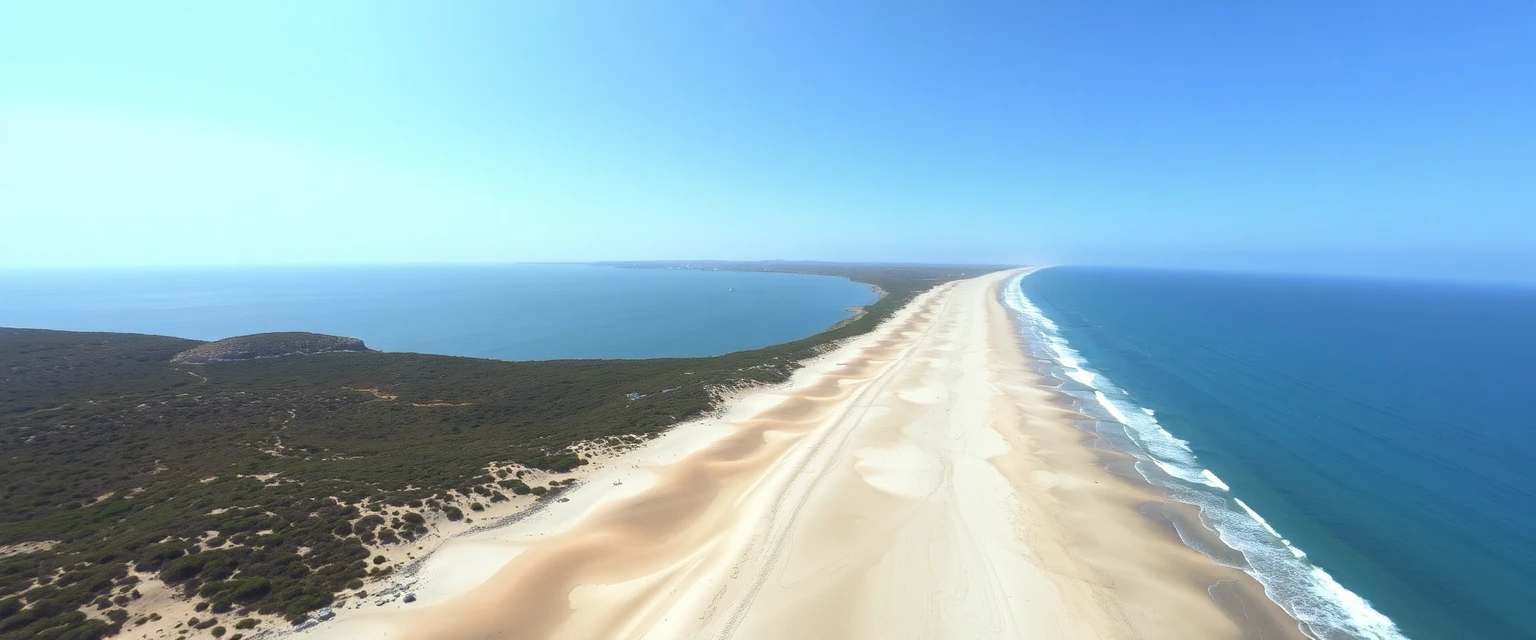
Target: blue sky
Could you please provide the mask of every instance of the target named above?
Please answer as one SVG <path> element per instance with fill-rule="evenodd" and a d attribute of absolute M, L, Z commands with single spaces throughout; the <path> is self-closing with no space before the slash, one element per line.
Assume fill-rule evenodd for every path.
<path fill-rule="evenodd" d="M 0 31 L 0 267 L 208 264 L 471 262 L 710 258 L 1082 263 L 1536 279 L 1536 2 L 799 2 L 507 2 L 96 3 L 8 2 Z"/>

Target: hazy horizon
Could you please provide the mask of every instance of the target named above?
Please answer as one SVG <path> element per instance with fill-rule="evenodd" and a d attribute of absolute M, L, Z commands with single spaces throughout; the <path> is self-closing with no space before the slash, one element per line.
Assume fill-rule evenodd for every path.
<path fill-rule="evenodd" d="M 1011 267 L 1074 267 L 1153 272 L 1242 275 L 1258 277 L 1308 277 L 1389 282 L 1394 281 L 1475 285 L 1504 285 L 1522 288 L 1536 286 L 1536 275 L 1518 273 L 1486 275 L 1459 273 L 1442 274 L 1428 273 L 1270 268 L 1259 266 L 1181 266 L 1074 263 L 1016 263 L 796 260 L 767 258 L 759 260 L 703 259 L 612 260 L 575 261 L 397 262 L 200 264 L 80 265 L 0 266 L 0 274 L 51 273 L 100 271 L 126 272 L 137 271 L 178 272 L 192 270 L 294 270 L 422 268 L 507 267 L 518 266 L 563 265 L 615 266 L 631 263 L 640 264 L 697 263 L 747 264 L 776 263 L 819 265 L 1000 268 Z"/>
<path fill-rule="evenodd" d="M 13 7 L 0 36 L 0 268 L 731 260 L 1088 265 L 1479 280 L 1536 281 L 1536 40 L 1536 4 L 1514 2 L 1365 5 L 1196 2 L 1173 7 L 1114 2 L 1085 5 L 818 3 L 474 3 L 422 6 L 354 2 L 229 6 L 171 3 L 93 7 L 89 13 L 48 3 Z"/>

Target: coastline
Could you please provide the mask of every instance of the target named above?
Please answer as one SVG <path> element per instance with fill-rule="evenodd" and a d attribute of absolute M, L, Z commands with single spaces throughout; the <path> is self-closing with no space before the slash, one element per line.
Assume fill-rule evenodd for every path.
<path fill-rule="evenodd" d="M 813 358 L 785 384 L 743 392 L 717 417 L 686 423 L 593 469 L 586 482 L 509 524 L 448 539 L 423 558 L 409 587 L 418 600 L 340 609 L 337 619 L 293 636 L 327 638 L 588 637 L 795 636 L 812 637 L 1050 637 L 1243 638 L 1304 637 L 1244 572 L 1217 564 L 1179 541 L 1175 511 L 1145 512 L 1164 498 L 1114 473 L 1117 453 L 1093 446 L 1096 438 L 1073 425 L 1082 416 L 1035 371 L 1000 293 L 1017 270 L 944 285 L 918 297 L 877 328 Z"/>
<path fill-rule="evenodd" d="M 6 616 L 6 629 L 53 630 L 149 639 L 170 634 L 249 636 L 332 615 L 329 610 L 388 601 L 386 578 L 406 572 L 441 541 L 565 499 L 560 493 L 591 471 L 581 463 L 598 461 L 685 422 L 715 414 L 737 392 L 781 384 L 808 359 L 870 330 L 920 293 L 977 268 L 936 266 L 798 265 L 794 271 L 845 280 L 840 286 L 888 292 L 841 326 L 766 347 L 714 356 L 615 360 L 509 361 L 371 350 L 199 364 L 176 361 L 199 341 L 159 335 L 0 328 L 4 359 L 18 390 L 9 397 L 11 442 L 19 446 L 11 502 L 17 517 L 4 526 L 5 562 L 13 571 L 114 588 L 112 596 L 72 588 L 51 596 L 45 580 L 6 582 L 0 594 L 8 611 L 21 594 L 22 614 Z M 777 292 L 794 303 L 776 310 L 795 317 L 802 301 L 792 288 Z M 253 334 L 228 342 L 270 342 L 282 334 Z M 72 473 L 81 479 L 56 492 L 50 482 Z M 46 373 L 57 365 L 71 371 L 66 385 Z M 601 327 L 614 319 L 598 313 L 585 319 Z M 256 585 L 236 600 L 231 592 L 240 585 Z M 113 561 L 80 564 L 82 554 Z M 774 324 L 769 316 L 753 316 L 754 324 Z M 724 297 L 731 288 L 717 287 L 708 296 Z M 301 556 L 305 571 L 286 565 Z"/>
<path fill-rule="evenodd" d="M 1219 635 L 1187 634 L 1191 637 L 1284 638 L 1306 640 L 1295 619 L 1267 597 L 1263 585 L 1237 567 L 1243 558 L 1201 523 L 1197 509 L 1171 500 L 1158 488 L 1148 483 L 1132 468 L 1137 459 L 1108 445 L 1100 435 L 1076 426 L 1088 418 L 1073 407 L 1073 398 L 1056 388 L 1057 382 L 1041 373 L 1040 362 L 1030 354 L 1021 319 L 1003 304 L 993 305 L 993 323 L 1008 330 L 994 332 L 994 355 L 1015 383 L 1003 388 L 1024 415 L 1017 437 L 1022 447 L 1034 447 L 1033 462 L 1049 470 L 1030 469 L 1027 459 L 1005 458 L 1023 487 L 1031 475 L 1045 491 L 1026 495 L 1054 494 L 1055 500 L 1043 508 L 1056 510 L 1064 532 L 1070 536 L 1071 556 L 1113 584 L 1126 607 L 1146 614 L 1145 626 L 1153 626 L 1176 617 L 1156 618 L 1158 591 L 1178 582 L 1201 589 L 1207 600 L 1236 627 L 1236 632 Z M 998 285 L 997 299 L 1015 280 L 1016 274 Z M 1066 474 L 1067 479 L 1052 477 L 1048 473 Z M 1206 551 L 1197 550 L 1186 538 Z"/>
<path fill-rule="evenodd" d="M 1159 503 L 1144 505 L 1147 515 L 1163 523 L 1186 545 L 1221 565 L 1239 569 L 1251 579 L 1249 591 L 1262 595 L 1308 638 L 1401 640 L 1405 637 L 1397 622 L 1376 609 L 1371 602 L 1345 586 L 1241 499 L 1240 494 L 1210 470 L 1188 442 L 1164 429 L 1161 413 L 1117 384 L 1145 382 L 1139 375 L 1128 375 L 1125 381 L 1112 380 L 1104 371 L 1119 372 L 1137 369 L 1122 366 L 1113 350 L 1093 352 L 1092 360 L 1067 339 L 1085 338 L 1088 348 L 1096 348 L 1095 333 L 1120 338 L 1139 335 L 1143 346 L 1162 348 L 1156 364 L 1181 362 L 1179 349 L 1222 349 L 1205 343 L 1206 336 L 1191 332 L 1168 348 L 1157 338 L 1138 334 L 1133 322 L 1100 326 L 1098 322 L 1058 326 L 1029 296 L 1022 274 L 1007 291 L 1004 301 L 1014 312 L 1019 331 L 1042 384 L 1052 389 L 1079 418 L 1075 423 L 1094 445 L 1114 453 L 1121 461 L 1107 463 L 1112 472 L 1160 497 Z M 1231 589 L 1243 582 L 1213 586 L 1212 595 L 1230 609 L 1250 610 L 1232 599 Z M 1137 351 L 1137 357 L 1147 360 L 1148 352 Z"/>
<path fill-rule="evenodd" d="M 876 300 L 868 304 L 852 306 L 846 308 L 850 315 L 849 317 L 837 322 L 830 327 L 829 331 L 836 330 L 853 323 L 863 318 L 868 313 L 867 308 L 883 299 L 888 294 L 884 289 L 877 285 L 873 284 L 868 284 L 872 292 L 876 296 Z"/>

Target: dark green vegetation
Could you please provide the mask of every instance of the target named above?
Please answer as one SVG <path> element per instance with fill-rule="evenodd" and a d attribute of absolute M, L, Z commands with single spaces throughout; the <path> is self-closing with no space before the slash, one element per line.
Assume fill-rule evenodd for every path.
<path fill-rule="evenodd" d="M 174 356 L 172 360 L 179 363 L 202 364 L 218 361 L 248 360 L 257 358 L 342 351 L 368 351 L 363 342 L 357 339 L 304 332 L 277 332 L 233 337 L 206 343 L 202 343 Z"/>
<path fill-rule="evenodd" d="M 546 486 L 531 487 L 512 474 L 486 471 L 497 463 L 560 471 L 585 463 L 568 448 L 574 443 L 611 436 L 652 433 L 712 410 L 718 388 L 784 381 L 800 362 L 832 342 L 866 332 L 919 293 L 941 282 L 988 271 L 980 268 L 708 263 L 699 268 L 759 269 L 840 275 L 878 286 L 888 294 L 855 320 L 801 341 L 709 358 L 597 361 L 510 362 L 415 354 L 346 351 L 196 364 L 172 361 L 176 355 L 205 343 L 158 336 L 0 329 L 0 545 L 53 540 L 57 546 L 0 558 L 0 638 L 93 638 L 119 630 L 145 571 L 206 603 L 207 624 L 232 624 L 253 612 L 299 618 L 390 568 L 370 559 L 376 547 L 414 539 L 428 530 L 430 517 L 464 518 L 466 509 L 506 500 L 505 493 L 544 495 Z M 218 342 L 258 346 L 291 343 L 294 333 Z"/>

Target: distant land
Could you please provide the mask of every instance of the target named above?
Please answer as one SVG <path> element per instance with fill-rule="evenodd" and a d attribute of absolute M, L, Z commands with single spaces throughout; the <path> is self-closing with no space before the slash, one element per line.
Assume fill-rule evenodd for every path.
<path fill-rule="evenodd" d="M 939 284 L 991 270 L 985 267 L 712 262 L 628 264 L 622 266 L 780 271 L 849 277 L 886 293 L 855 318 L 809 338 L 760 349 L 704 358 L 519 362 L 373 351 L 354 338 L 305 333 L 270 333 L 207 342 L 153 335 L 0 329 L 0 488 L 0 639 L 93 637 L 183 624 L 160 614 L 183 606 L 195 619 L 186 626 L 231 638 L 303 617 L 344 597 L 364 597 L 371 580 L 388 574 L 413 558 L 411 542 L 462 530 L 483 512 L 551 499 L 591 456 L 713 411 L 727 390 L 783 382 L 801 361 L 840 341 L 867 332 L 919 294 Z"/>
<path fill-rule="evenodd" d="M 0 326 L 95 332 L 126 332 L 213 341 L 244 335 L 299 331 L 360 339 L 376 350 L 515 360 L 601 359 L 710 356 L 765 347 L 814 335 L 851 316 L 848 308 L 868 305 L 878 299 L 871 286 L 840 277 L 781 269 L 659 268 L 623 269 L 611 265 L 567 264 L 290 266 L 183 269 L 179 268 L 47 270 L 31 273 L 0 272 Z"/>
<path fill-rule="evenodd" d="M 258 358 L 303 355 L 345 351 L 368 351 L 362 340 L 354 338 L 334 336 L 305 332 L 277 332 L 233 337 L 199 345 L 173 356 L 172 362 L 188 364 L 205 364 L 216 362 L 246 360 Z"/>

